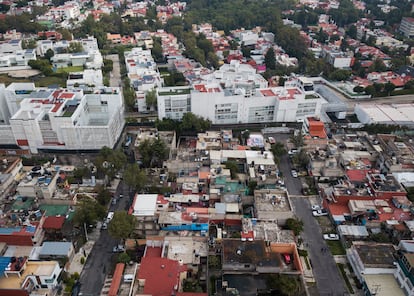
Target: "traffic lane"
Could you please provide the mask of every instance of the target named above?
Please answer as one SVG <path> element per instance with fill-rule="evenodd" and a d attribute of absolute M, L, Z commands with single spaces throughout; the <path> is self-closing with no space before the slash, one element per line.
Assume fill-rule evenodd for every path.
<path fill-rule="evenodd" d="M 103 286 L 105 278 L 108 272 L 110 272 L 112 267 L 112 260 L 109 259 L 113 256 L 117 256 L 112 251 L 115 246 L 119 243 L 119 240 L 111 237 L 107 230 L 101 230 L 100 235 L 93 248 L 86 262 L 80 278 L 81 285 L 81 293 L 84 295 L 99 295 Z M 110 211 L 124 210 L 126 204 L 128 199 L 126 198 L 118 198 L 118 202 L 115 205 L 111 204 Z M 125 194 L 125 186 L 122 179 L 115 191 L 117 198 L 121 192 L 124 192 L 124 196 L 129 196 Z"/>
<path fill-rule="evenodd" d="M 118 242 L 110 236 L 106 230 L 103 230 L 98 241 L 95 244 L 87 260 L 84 268 L 81 275 L 80 281 L 82 285 L 81 288 L 81 293 L 88 295 L 99 295 L 103 286 L 106 275 L 111 269 L 111 261 L 107 258 L 113 255 L 112 250 L 113 248 Z"/>
<path fill-rule="evenodd" d="M 284 177 L 284 179 L 285 185 L 290 195 L 301 195 L 302 193 L 302 185 L 300 179 L 301 178 L 294 178 L 291 174 L 291 161 L 288 154 L 284 155 L 280 158 L 279 169 L 282 173 Z"/>
<path fill-rule="evenodd" d="M 303 221 L 304 225 L 304 229 L 301 235 L 308 252 L 311 262 L 314 276 L 320 295 L 344 295 L 346 292 L 342 277 L 340 274 L 335 261 L 329 250 L 328 246 L 323 238 L 321 229 L 316 218 L 312 216 L 311 204 L 307 198 L 299 197 L 292 197 L 291 199 L 294 206 L 297 217 Z"/>

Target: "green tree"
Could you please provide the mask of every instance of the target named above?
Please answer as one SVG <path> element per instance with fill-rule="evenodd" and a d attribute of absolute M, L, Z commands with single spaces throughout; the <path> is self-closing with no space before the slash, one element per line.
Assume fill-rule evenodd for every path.
<path fill-rule="evenodd" d="M 286 150 L 283 143 L 279 142 L 275 142 L 277 143 L 271 145 L 271 152 L 273 153 L 274 159 L 276 163 L 279 163 L 281 157 L 286 154 L 287 151 Z"/>
<path fill-rule="evenodd" d="M 277 291 L 281 293 L 281 296 L 290 296 L 297 295 L 300 291 L 300 284 L 298 278 L 289 275 L 283 274 L 272 274 L 267 276 L 266 282 L 267 288 L 273 291 Z"/>
<path fill-rule="evenodd" d="M 138 150 L 144 167 L 152 167 L 154 164 L 158 166 L 162 166 L 162 162 L 168 157 L 168 149 L 164 141 L 160 139 L 150 140 L 145 140 L 139 145 Z"/>
<path fill-rule="evenodd" d="M 187 112 L 183 117 L 181 123 L 181 128 L 182 130 L 199 132 L 204 131 L 205 131 L 210 128 L 211 124 L 211 121 L 202 117 L 196 115 L 190 112 Z"/>
<path fill-rule="evenodd" d="M 131 260 L 130 255 L 129 257 L 128 253 L 124 252 L 118 255 L 118 263 L 122 263 L 126 264 L 130 262 Z"/>
<path fill-rule="evenodd" d="M 394 92 L 395 87 L 396 89 L 395 85 L 390 82 L 388 82 L 384 84 L 384 90 L 387 94 L 389 97 L 391 94 L 393 90 Z"/>
<path fill-rule="evenodd" d="M 48 49 L 44 55 L 45 58 L 50 61 L 51 59 L 54 55 L 54 51 L 52 49 Z"/>
<path fill-rule="evenodd" d="M 351 75 L 352 74 L 351 71 L 342 69 L 337 69 L 329 74 L 329 78 L 332 80 L 339 81 L 344 81 L 348 79 Z"/>
<path fill-rule="evenodd" d="M 89 225 L 96 225 L 96 222 L 103 219 L 105 216 L 105 208 L 93 199 L 87 198 L 82 198 L 78 203 L 75 210 L 74 219 L 75 224 L 79 226 L 83 226 L 84 224 Z"/>
<path fill-rule="evenodd" d="M 303 230 L 304 225 L 303 221 L 300 220 L 296 218 L 288 218 L 286 221 L 286 227 L 290 230 L 292 230 L 295 236 L 299 235 Z"/>
<path fill-rule="evenodd" d="M 264 60 L 266 67 L 266 69 L 275 70 L 276 68 L 276 61 L 275 54 L 273 48 L 269 48 L 265 55 L 265 60 Z"/>
<path fill-rule="evenodd" d="M 152 108 L 157 109 L 157 99 L 156 90 L 154 89 L 155 90 L 151 90 L 147 92 L 146 91 L 145 98 L 147 108 Z"/>
<path fill-rule="evenodd" d="M 239 171 L 238 165 L 237 162 L 229 160 L 230 161 L 226 161 L 225 164 L 226 168 L 230 170 L 231 176 L 232 179 L 236 179 L 238 175 Z"/>
<path fill-rule="evenodd" d="M 68 52 L 71 53 L 79 53 L 84 51 L 82 44 L 79 42 L 71 42 L 68 47 Z"/>
<path fill-rule="evenodd" d="M 290 138 L 290 142 L 297 148 L 302 147 L 304 145 L 304 141 L 302 132 L 301 131 L 296 134 L 291 135 Z"/>
<path fill-rule="evenodd" d="M 99 185 L 95 186 L 94 190 L 97 194 L 97 198 L 96 199 L 100 205 L 105 206 L 108 204 L 111 199 L 111 195 L 110 191 L 103 186 L 102 185 Z"/>
<path fill-rule="evenodd" d="M 139 168 L 138 164 L 134 163 L 135 164 L 128 164 L 123 175 L 125 183 L 129 186 L 133 188 L 136 192 L 140 192 L 145 186 L 147 182 L 147 177 L 144 171 Z"/>
<path fill-rule="evenodd" d="M 133 88 L 129 86 L 129 81 L 127 86 L 124 85 L 123 90 L 124 101 L 127 111 L 132 111 L 135 109 L 136 105 L 136 96 L 135 92 Z"/>
<path fill-rule="evenodd" d="M 50 76 L 53 73 L 51 64 L 50 64 L 48 60 L 44 59 L 39 59 L 35 60 L 29 60 L 28 64 L 32 69 L 36 69 L 42 72 L 42 74 L 46 76 Z"/>
<path fill-rule="evenodd" d="M 136 224 L 136 220 L 135 216 L 131 215 L 130 215 L 125 211 L 116 211 L 113 217 L 108 226 L 108 232 L 113 238 L 120 239 L 125 239 L 129 238 L 135 229 Z"/>
<path fill-rule="evenodd" d="M 367 95 L 371 95 L 373 98 L 376 94 L 376 93 L 375 89 L 373 85 L 368 85 L 364 90 Z"/>
<path fill-rule="evenodd" d="M 354 87 L 353 90 L 353 91 L 357 93 L 361 93 L 364 92 L 364 88 L 361 86 L 358 85 Z"/>
<path fill-rule="evenodd" d="M 22 43 L 22 48 L 25 49 L 35 49 L 37 47 L 37 43 L 36 40 L 32 39 L 27 39 L 29 40 L 23 40 Z"/>
<path fill-rule="evenodd" d="M 98 155 L 95 160 L 95 164 L 99 171 L 111 178 L 113 178 L 118 171 L 126 165 L 127 159 L 126 155 L 120 149 L 114 150 L 110 148 L 105 146 L 100 151 Z"/>
<path fill-rule="evenodd" d="M 103 73 L 110 73 L 113 69 L 113 61 L 109 59 L 104 59 L 103 62 L 104 64 L 102 69 Z"/>

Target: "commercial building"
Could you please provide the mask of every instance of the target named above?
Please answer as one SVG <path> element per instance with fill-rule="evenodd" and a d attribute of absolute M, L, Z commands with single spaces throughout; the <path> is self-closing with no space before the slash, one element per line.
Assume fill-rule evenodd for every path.
<path fill-rule="evenodd" d="M 414 127 L 414 104 L 395 104 L 391 105 L 381 104 L 355 104 L 355 113 L 361 123 L 368 124 L 377 124 L 398 125 L 402 125 L 410 127 Z"/>
<path fill-rule="evenodd" d="M 0 97 L 0 106 L 7 106 L 7 110 L 3 112 L 4 125 L 0 125 L 0 133 L 3 137 L 1 144 L 16 144 L 22 148 L 29 149 L 33 153 L 37 153 L 39 149 L 66 150 L 97 150 L 105 146 L 113 148 L 122 131 L 124 125 L 123 110 L 123 101 L 120 89 L 116 88 L 105 88 L 97 89 L 91 94 L 84 94 L 82 90 L 49 89 L 35 88 L 33 84 L 27 83 L 13 83 L 7 87 Z"/>

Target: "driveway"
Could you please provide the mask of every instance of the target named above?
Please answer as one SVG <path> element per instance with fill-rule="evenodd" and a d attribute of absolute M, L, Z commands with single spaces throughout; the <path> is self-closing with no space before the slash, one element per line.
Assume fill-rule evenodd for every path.
<path fill-rule="evenodd" d="M 308 198 L 301 196 L 301 190 L 302 188 L 300 178 L 293 178 L 290 173 L 291 169 L 290 162 L 288 155 L 285 155 L 281 158 L 279 168 L 284 176 L 285 184 L 287 188 L 297 217 L 304 222 L 304 230 L 301 235 L 304 242 L 307 248 L 318 290 L 320 296 L 340 296 L 347 295 L 347 291 L 345 288 L 343 279 L 330 252 L 322 252 L 322 248 L 329 248 L 323 239 L 321 229 L 317 221 L 312 215 Z"/>
<path fill-rule="evenodd" d="M 111 55 L 107 55 L 106 58 L 113 61 L 113 69 L 110 74 L 110 86 L 113 87 L 120 87 L 121 85 L 121 77 L 120 68 L 119 57 L 117 54 L 113 54 Z"/>

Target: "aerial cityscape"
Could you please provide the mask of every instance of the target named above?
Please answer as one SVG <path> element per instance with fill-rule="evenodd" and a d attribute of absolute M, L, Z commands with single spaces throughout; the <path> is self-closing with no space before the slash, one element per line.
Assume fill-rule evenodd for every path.
<path fill-rule="evenodd" d="M 228 296 L 232 295 L 251 296 L 414 296 L 414 0 L 147 0 L 143 1 L 123 0 L 0 0 L 0 296 Z"/>

